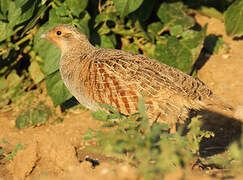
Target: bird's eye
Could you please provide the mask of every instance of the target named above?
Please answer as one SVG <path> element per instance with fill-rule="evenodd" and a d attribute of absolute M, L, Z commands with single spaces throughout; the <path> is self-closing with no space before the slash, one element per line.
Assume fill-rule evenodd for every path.
<path fill-rule="evenodd" d="M 56 33 L 59 37 L 62 33 L 61 31 L 57 31 Z"/>

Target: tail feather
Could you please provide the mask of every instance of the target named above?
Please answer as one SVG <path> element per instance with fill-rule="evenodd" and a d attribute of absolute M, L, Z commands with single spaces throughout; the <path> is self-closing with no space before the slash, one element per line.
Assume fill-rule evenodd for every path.
<path fill-rule="evenodd" d="M 204 99 L 204 104 L 206 109 L 210 109 L 218 111 L 231 112 L 235 111 L 234 110 L 234 108 L 230 105 L 222 100 L 217 96 L 216 95 L 212 95 L 211 97 L 205 100 Z"/>
<path fill-rule="evenodd" d="M 243 106 L 240 106 L 236 107 L 236 108 L 234 112 L 234 118 L 235 118 L 241 121 L 242 123 L 243 121 Z"/>

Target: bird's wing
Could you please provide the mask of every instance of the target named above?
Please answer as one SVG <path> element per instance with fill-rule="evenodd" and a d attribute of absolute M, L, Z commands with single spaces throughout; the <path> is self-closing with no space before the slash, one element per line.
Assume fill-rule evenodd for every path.
<path fill-rule="evenodd" d="M 175 94 L 179 93 L 183 96 L 189 96 L 193 98 L 193 96 L 208 96 L 212 93 L 210 89 L 202 82 L 174 68 L 159 62 L 158 61 L 145 56 L 118 50 L 104 50 L 100 49 L 100 53 L 96 53 L 95 59 L 95 63 L 104 65 L 103 69 L 104 68 L 114 76 L 128 83 L 133 83 L 137 84 L 137 89 L 141 95 L 149 97 L 156 97 L 162 91 L 169 91 Z"/>
<path fill-rule="evenodd" d="M 171 109 L 179 109 L 184 106 L 191 108 L 199 108 L 200 102 L 206 102 L 211 99 L 215 99 L 211 90 L 202 82 L 174 68 L 159 62 L 158 61 L 145 56 L 118 50 L 104 49 L 98 49 L 91 57 L 87 82 L 88 86 L 92 89 L 90 96 L 97 102 L 101 102 L 103 104 L 109 104 L 118 108 L 121 113 L 128 114 L 137 112 L 137 99 L 143 96 L 145 99 L 145 104 L 150 104 L 156 111 L 162 105 L 166 104 L 176 107 L 171 107 Z"/>
<path fill-rule="evenodd" d="M 179 78 L 185 74 L 169 66 L 162 64 L 157 61 L 144 56 L 117 50 L 100 49 L 92 55 L 92 59 L 89 68 L 89 72 L 87 78 L 87 86 L 93 90 L 90 91 L 90 95 L 96 102 L 100 102 L 103 104 L 109 104 L 120 109 L 119 110 L 126 115 L 137 111 L 137 104 L 138 98 L 144 96 L 146 104 L 153 104 L 153 100 L 161 101 L 166 100 L 174 96 L 185 96 L 186 92 L 174 79 Z M 177 76 L 175 75 L 175 71 L 180 74 Z"/>

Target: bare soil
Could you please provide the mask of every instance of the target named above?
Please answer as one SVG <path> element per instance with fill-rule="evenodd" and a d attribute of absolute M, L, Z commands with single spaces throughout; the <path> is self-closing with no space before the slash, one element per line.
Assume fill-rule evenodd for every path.
<path fill-rule="evenodd" d="M 114 179 L 118 180 L 125 179 L 143 179 L 136 175 L 136 169 L 122 161 L 119 161 L 111 157 L 107 157 L 87 151 L 85 147 L 92 145 L 92 142 L 88 143 L 82 140 L 85 131 L 89 128 L 97 129 L 99 122 L 92 119 L 89 111 L 81 110 L 77 110 L 73 112 L 69 111 L 64 117 L 64 122 L 55 125 L 47 124 L 38 127 L 19 129 L 15 129 L 15 115 L 14 111 L 0 112 L 0 139 L 5 139 L 11 144 L 1 145 L 2 148 L 10 152 L 15 148 L 16 144 L 21 143 L 25 148 L 19 151 L 12 161 L 0 158 L 0 180 L 45 179 L 61 180 L 64 179 L 74 180 L 79 179 Z M 228 103 L 235 107 L 243 106 L 243 39 L 234 40 L 230 37 L 226 36 L 224 26 L 222 22 L 216 19 L 198 15 L 196 15 L 197 22 L 201 25 L 208 23 L 208 33 L 222 36 L 224 41 L 229 45 L 230 50 L 226 51 L 221 51 L 217 54 L 210 56 L 200 69 L 198 73 L 200 79 L 206 83 L 212 90 Z M 227 142 L 220 142 L 219 145 L 230 143 L 233 138 L 234 134 L 239 134 L 238 131 L 240 124 L 227 121 L 229 123 L 214 122 L 212 126 L 220 126 L 224 129 L 229 129 L 227 133 L 219 131 L 218 135 L 219 139 L 226 139 Z M 211 179 L 207 171 L 200 172 L 196 171 L 191 174 L 190 179 Z M 166 179 L 174 180 L 182 178 L 183 172 L 179 171 L 168 175 Z"/>
<path fill-rule="evenodd" d="M 243 38 L 238 38 L 240 39 L 235 38 L 235 40 L 231 37 L 227 36 L 225 30 L 224 25 L 221 21 L 216 19 L 198 15 L 196 18 L 197 22 L 203 27 L 207 22 L 208 26 L 207 34 L 212 34 L 223 37 L 223 39 L 229 46 L 230 50 L 221 51 L 220 50 L 218 54 L 214 54 L 210 57 L 199 71 L 198 74 L 199 79 L 205 83 L 219 96 L 225 101 L 235 107 L 243 106 L 243 80 L 242 82 L 243 74 Z"/>

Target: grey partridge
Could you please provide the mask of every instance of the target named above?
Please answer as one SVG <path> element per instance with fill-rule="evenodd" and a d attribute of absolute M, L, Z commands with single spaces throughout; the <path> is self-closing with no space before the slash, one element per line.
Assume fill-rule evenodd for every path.
<path fill-rule="evenodd" d="M 117 108 L 118 111 L 127 115 L 137 112 L 137 103 L 139 98 L 144 97 L 145 104 L 148 108 L 147 113 L 151 122 L 155 121 L 168 123 L 174 130 L 176 123 L 183 123 L 188 115 L 190 109 L 198 109 L 214 107 L 224 110 L 231 110 L 232 107 L 223 102 L 202 82 L 174 68 L 150 58 L 146 56 L 114 49 L 97 48 L 92 45 L 84 34 L 74 27 L 66 25 L 59 25 L 42 35 L 42 36 L 58 46 L 62 52 L 60 62 L 60 71 L 62 79 L 64 83 L 74 97 L 84 106 L 91 110 L 96 110 L 101 107 L 97 103 L 108 104 Z"/>

